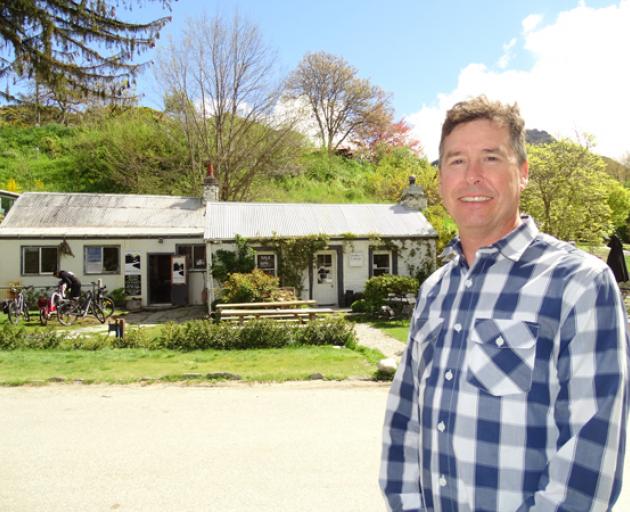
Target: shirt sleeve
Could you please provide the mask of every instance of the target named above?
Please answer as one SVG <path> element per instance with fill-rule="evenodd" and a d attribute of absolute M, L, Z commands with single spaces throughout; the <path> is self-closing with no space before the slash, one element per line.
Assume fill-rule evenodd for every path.
<path fill-rule="evenodd" d="M 393 380 L 387 403 L 383 436 L 383 444 L 380 477 L 379 481 L 389 510 L 393 512 L 416 512 L 425 510 L 421 507 L 421 491 L 419 481 L 419 435 L 417 373 L 417 345 L 410 336 L 410 341 L 401 358 L 400 364 Z"/>
<path fill-rule="evenodd" d="M 540 489 L 517 512 L 569 511 L 573 510 L 596 511 L 610 511 L 620 493 L 625 449 L 625 434 L 628 405 L 628 321 L 618 288 L 608 270 L 596 276 L 580 295 L 561 326 L 557 366 L 559 390 L 554 410 L 554 417 L 557 430 L 556 450 L 540 483 Z"/>

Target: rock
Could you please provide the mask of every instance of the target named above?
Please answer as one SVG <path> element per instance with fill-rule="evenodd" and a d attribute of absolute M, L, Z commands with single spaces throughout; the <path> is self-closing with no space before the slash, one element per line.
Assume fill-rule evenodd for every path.
<path fill-rule="evenodd" d="M 212 380 L 224 379 L 227 380 L 240 380 L 243 378 L 239 375 L 228 372 L 215 372 L 213 373 L 208 373 L 206 376 L 207 379 Z"/>
<path fill-rule="evenodd" d="M 315 374 L 311 374 L 308 378 L 310 380 L 323 380 L 324 378 L 324 376 L 320 373 L 313 373 Z"/>
<path fill-rule="evenodd" d="M 47 379 L 49 383 L 56 383 L 65 382 L 65 378 L 56 376 L 54 376 Z"/>
<path fill-rule="evenodd" d="M 378 362 L 377 368 L 380 373 L 392 375 L 396 372 L 397 368 L 397 364 L 394 358 L 386 358 L 382 359 Z"/>

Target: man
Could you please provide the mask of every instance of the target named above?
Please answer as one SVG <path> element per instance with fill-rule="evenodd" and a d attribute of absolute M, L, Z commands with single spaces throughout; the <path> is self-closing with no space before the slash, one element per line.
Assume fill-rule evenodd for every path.
<path fill-rule="evenodd" d="M 69 271 L 59 270 L 55 270 L 53 273 L 54 276 L 60 279 L 59 285 L 62 287 L 62 295 L 64 295 L 66 290 L 68 287 L 70 291 L 69 295 L 71 299 L 76 299 L 80 297 L 81 291 L 81 283 L 79 279 L 75 275 L 75 274 Z"/>
<path fill-rule="evenodd" d="M 440 191 L 444 204 L 459 227 L 459 235 L 445 251 L 451 260 L 423 283 L 411 323 L 410 340 L 391 387 L 385 422 L 381 484 L 390 510 L 440 512 L 609 511 L 620 493 L 624 449 L 627 393 L 627 319 L 613 275 L 602 261 L 538 231 L 533 219 L 519 214 L 519 198 L 529 179 L 523 123 L 517 107 L 489 101 L 484 96 L 456 104 L 446 115 L 440 145 Z"/>

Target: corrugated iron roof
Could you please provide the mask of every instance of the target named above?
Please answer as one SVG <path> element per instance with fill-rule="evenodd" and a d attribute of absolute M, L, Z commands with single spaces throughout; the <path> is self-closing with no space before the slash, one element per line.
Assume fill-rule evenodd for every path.
<path fill-rule="evenodd" d="M 48 234 L 74 235 L 79 236 L 107 234 L 111 236 L 121 235 L 174 234 L 195 234 L 201 237 L 204 229 L 204 210 L 201 198 L 168 196 L 70 193 L 39 193 L 29 192 L 21 195 L 16 201 L 0 227 L 0 236 L 24 236 L 28 231 L 41 235 Z"/>
<path fill-rule="evenodd" d="M 334 237 L 350 233 L 358 237 L 374 235 L 385 237 L 436 237 L 437 233 L 423 215 L 419 211 L 409 209 L 401 205 L 373 204 L 300 204 L 211 202 L 206 204 L 206 222 L 204 238 L 218 240 L 233 240 L 237 234 L 246 238 L 268 238 L 275 235 L 290 237 L 324 234 Z"/>

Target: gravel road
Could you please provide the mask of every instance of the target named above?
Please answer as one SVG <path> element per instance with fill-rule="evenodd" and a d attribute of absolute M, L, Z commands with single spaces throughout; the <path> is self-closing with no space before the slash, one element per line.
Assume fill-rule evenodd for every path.
<path fill-rule="evenodd" d="M 56 385 L 41 387 L 0 388 L 0 510 L 10 512 L 128 512 L 247 511 L 274 512 L 342 511 L 383 512 L 384 506 L 377 484 L 381 429 L 388 384 L 307 382 L 264 385 L 233 384 L 210 387 L 169 385 L 132 386 Z"/>

